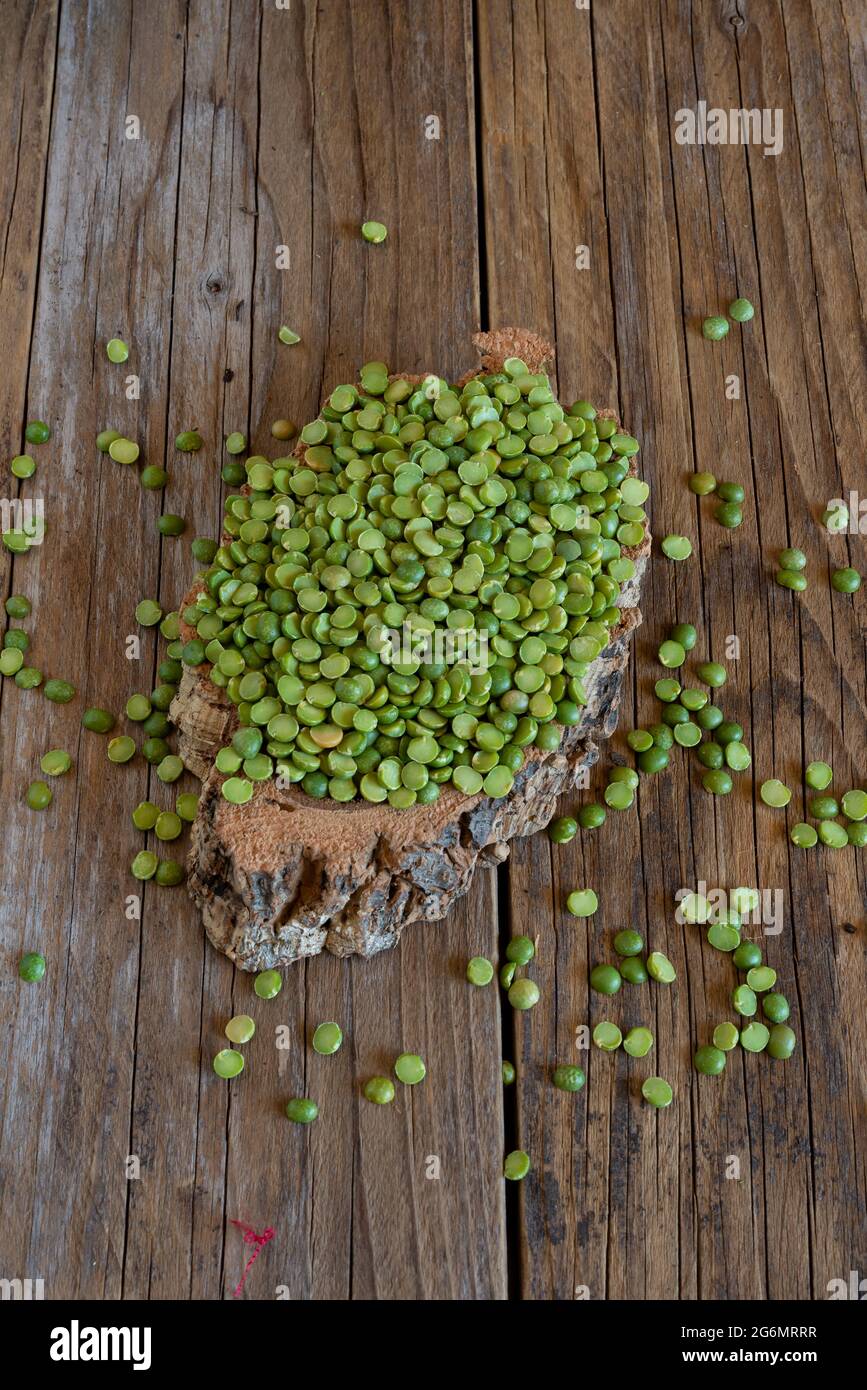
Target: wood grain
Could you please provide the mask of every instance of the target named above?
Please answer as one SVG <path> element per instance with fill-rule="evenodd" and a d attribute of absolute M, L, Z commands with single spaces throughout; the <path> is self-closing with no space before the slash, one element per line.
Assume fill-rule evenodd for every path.
<path fill-rule="evenodd" d="M 654 648 L 674 620 L 697 623 L 702 657 L 721 653 L 730 634 L 742 644 L 721 704 L 745 725 L 756 768 L 722 804 L 704 794 L 684 757 L 674 772 L 642 784 L 637 815 L 610 816 L 605 828 L 559 848 L 528 842 L 509 861 L 512 928 L 542 935 L 543 1004 L 517 1024 L 525 1069 L 519 1092 L 519 1130 L 542 1171 L 523 1188 L 522 1291 L 530 1298 L 601 1297 L 819 1297 L 863 1247 L 863 1180 L 853 1143 L 863 1082 L 859 1064 L 842 1065 L 851 1023 L 846 1014 L 863 992 L 864 872 L 854 854 L 824 851 L 824 862 L 791 848 L 778 815 L 752 801 L 760 780 L 778 774 L 797 786 L 806 760 L 827 756 L 847 787 L 864 777 L 863 745 L 846 727 L 864 720 L 864 628 L 861 601 L 843 612 L 827 589 L 828 543 L 814 524 L 824 500 L 865 475 L 844 440 L 847 422 L 864 418 L 862 319 L 853 246 L 863 219 L 850 139 L 835 167 L 832 136 L 814 95 L 823 75 L 815 51 L 835 52 L 835 83 L 851 104 L 843 27 L 820 5 L 824 47 L 806 24 L 800 37 L 774 6 L 752 6 L 746 23 L 726 7 L 670 5 L 656 13 L 614 3 L 579 18 L 565 4 L 494 12 L 482 48 L 483 190 L 489 225 L 534 225 L 531 246 L 522 245 L 520 294 L 539 303 L 602 302 L 613 284 L 618 409 L 643 442 L 644 468 L 654 487 L 654 530 L 686 532 L 697 542 L 697 564 L 653 568 L 627 726 L 653 720 Z M 694 1076 L 690 1053 L 727 1014 L 732 965 L 673 919 L 673 894 L 703 879 L 712 886 L 755 882 L 784 896 L 784 930 L 767 938 L 767 955 L 791 998 L 804 1049 L 782 1075 L 768 1058 L 736 1057 L 722 1080 Z M 672 137 L 672 113 L 703 98 L 719 106 L 780 106 L 787 142 L 778 161 L 753 149 L 677 146 Z M 593 89 L 583 143 L 590 170 L 548 202 L 550 227 L 538 214 L 545 197 L 539 157 L 529 198 L 504 174 L 498 148 L 503 131 L 518 150 L 537 152 L 541 136 L 551 170 L 550 126 Z M 635 926 L 674 960 L 678 984 L 608 1000 L 586 994 L 588 967 L 611 954 L 611 936 L 621 925 Z M 576 1102 L 550 1091 L 549 1065 L 575 1057 L 575 1027 L 602 1017 L 651 1026 L 657 1046 L 645 1064 L 592 1053 L 586 1091 Z M 727 533 L 683 486 L 693 466 L 744 482 L 754 502 L 740 531 Z M 814 580 L 802 605 L 772 583 L 773 552 L 787 543 L 806 547 Z M 695 331 L 705 313 L 721 311 L 736 292 L 754 299 L 757 319 L 713 348 Z M 826 369 L 816 276 L 829 277 L 850 367 Z M 595 187 L 593 125 L 597 125 L 608 240 L 575 232 L 592 224 L 584 192 Z M 572 886 L 599 885 L 602 908 L 589 929 L 566 918 L 561 905 Z M 656 1071 L 671 1079 L 678 1099 L 671 1111 L 655 1116 L 639 1099 L 640 1076 Z M 594 350 L 585 360 L 578 345 L 581 374 L 563 394 L 606 400 L 607 376 Z M 810 200 L 820 216 L 853 228 L 816 269 Z M 494 80 L 503 49 L 515 70 L 534 74 L 533 103 L 513 104 L 508 84 Z M 490 300 L 508 309 L 514 283 L 507 264 L 489 256 Z M 580 240 L 592 247 L 589 272 L 545 255 L 546 238 L 556 247 Z M 586 66 L 563 65 L 564 32 L 580 22 Z M 861 980 L 843 1006 L 834 961 L 840 952 L 847 977 Z M 741 399 L 726 400 L 724 377 L 735 372 L 742 382 Z M 816 151 L 808 158 L 798 143 L 804 126 Z"/>
<path fill-rule="evenodd" d="M 144 763 L 110 768 L 103 739 L 79 730 L 85 704 L 120 709 L 128 693 L 151 683 L 153 637 L 144 638 L 142 662 L 125 662 L 124 638 L 135 629 L 133 605 L 157 586 L 156 500 L 138 486 L 134 470 L 122 470 L 94 448 L 96 432 L 111 422 L 162 451 L 164 371 L 159 353 L 147 356 L 167 322 L 170 302 L 163 279 L 172 257 L 173 181 L 159 171 L 172 139 L 163 96 L 172 82 L 171 7 L 155 6 L 149 20 L 134 21 L 127 7 L 70 6 L 61 11 L 26 415 L 50 422 L 53 440 L 40 447 L 32 491 L 45 499 L 46 541 L 16 562 L 12 585 L 32 598 L 32 663 L 75 684 L 80 698 L 66 706 L 51 705 L 38 690 L 20 691 L 7 683 L 3 705 L 2 797 L 10 811 L 5 849 L 11 865 L 21 865 L 3 973 L 11 988 L 19 951 L 39 948 L 51 964 L 37 996 L 16 988 L 8 1072 L 17 1082 L 4 1113 L 4 1138 L 15 1158 L 9 1174 L 12 1254 L 57 1294 L 75 1289 L 88 1298 L 119 1294 L 125 1218 L 139 929 L 124 913 L 129 861 L 139 845 L 127 811 L 145 792 Z M 75 772 L 56 784 L 53 806 L 41 816 L 28 813 L 21 800 L 43 751 L 65 746 L 75 759 Z M 143 382 L 140 400 L 125 399 L 124 374 L 107 363 L 103 343 L 118 331 L 136 344 L 128 366 Z M 123 125 L 135 101 L 145 136 L 128 149 Z"/>
<path fill-rule="evenodd" d="M 45 497 L 46 543 L 22 557 L 1 556 L 4 590 L 31 596 L 32 664 L 76 683 L 79 699 L 63 707 L 2 681 L 0 791 L 4 828 L 1 970 L 6 1065 L 0 1071 L 2 1273 L 46 1280 L 46 1297 L 230 1299 L 246 1257 L 233 1217 L 276 1230 L 244 1292 L 249 1299 L 825 1298 L 828 1280 L 866 1266 L 863 1013 L 867 916 L 863 851 L 794 850 L 785 831 L 806 812 L 803 764 L 827 758 L 839 792 L 865 781 L 867 597 L 831 594 L 827 576 L 841 563 L 867 570 L 865 536 L 827 537 L 816 522 L 827 498 L 867 489 L 865 463 L 865 16 L 853 0 L 661 0 L 660 4 L 429 0 L 256 6 L 213 0 L 13 1 L 4 10 L 0 103 L 10 153 L 0 172 L 3 457 L 21 451 L 23 420 L 44 417 L 54 431 L 21 495 Z M 121 709 L 132 691 L 152 689 L 162 645 L 132 617 L 142 596 L 173 608 L 195 572 L 188 540 L 219 528 L 224 434 L 242 429 L 256 452 L 277 454 L 270 421 L 309 418 L 325 393 L 369 359 L 457 375 L 472 364 L 471 332 L 512 321 L 555 338 L 560 396 L 613 405 L 641 440 L 655 532 L 691 535 L 693 560 L 652 563 L 620 730 L 585 796 L 599 798 L 608 761 L 626 759 L 625 731 L 655 718 L 656 646 L 674 620 L 695 622 L 703 658 L 741 641 L 719 701 L 744 726 L 755 764 L 726 799 L 708 797 L 686 752 L 640 789 L 636 807 L 564 846 L 521 840 L 441 926 L 414 929 L 396 951 L 367 962 L 320 958 L 287 972 L 279 999 L 265 1004 L 206 942 L 184 893 L 143 886 L 140 921 L 124 916 L 131 856 L 146 843 L 127 813 L 144 796 L 168 807 L 193 780 L 165 788 L 142 760 L 111 768 L 103 739 L 79 730 L 85 704 Z M 782 896 L 782 930 L 764 943 L 791 1003 L 800 1048 L 789 1064 L 736 1053 L 722 1078 L 697 1077 L 690 1056 L 727 1012 L 732 965 L 674 917 L 674 892 L 698 883 L 759 885 Z M 673 113 L 697 103 L 780 109 L 785 148 L 678 145 Z M 520 1018 L 463 979 L 469 955 L 497 956 L 512 932 L 534 935 L 542 1002 Z M 677 984 L 626 989 L 611 1001 L 588 992 L 588 973 L 627 924 L 675 962 Z M 128 433 L 171 474 L 165 494 L 149 493 L 92 444 L 108 425 Z M 577 1029 L 605 1017 L 652 1028 L 656 1047 L 644 1062 L 580 1049 Z M 684 484 L 694 467 L 746 485 L 745 525 L 729 533 Z M 362 1100 L 361 1086 L 405 1049 L 425 1056 L 428 1078 L 384 1109 Z M 227 1087 L 210 1068 L 228 1016 L 250 1011 L 258 1023 L 244 1076 Z M 41 816 L 20 805 L 47 748 L 67 747 L 76 763 Z M 711 345 L 697 329 L 739 292 L 756 304 L 755 320 Z M 810 588 L 796 597 L 773 584 L 774 551 L 789 543 L 807 551 Z M 564 912 L 565 895 L 581 883 L 597 887 L 601 911 L 586 925 Z M 657 1114 L 640 1101 L 640 1078 L 653 1072 L 672 1081 L 675 1105 Z M 578 1097 L 553 1090 L 551 1066 L 583 1057 L 589 1079 Z M 519 1144 L 533 1155 L 533 1174 L 504 1193 L 502 1153 Z M 313 1026 L 337 1018 L 347 1040 L 335 1058 L 311 1052 Z M 288 1125 L 285 1100 L 313 1094 L 322 1114 L 309 1130 Z M 794 788 L 786 813 L 757 802 L 758 784 L 774 774 Z M 19 985 L 15 963 L 30 948 L 49 960 L 41 986 Z M 183 540 L 157 536 L 160 509 L 187 517 Z M 207 441 L 198 455 L 176 454 L 174 435 L 195 426 Z M 107 363 L 103 343 L 118 334 L 132 346 L 125 368 Z M 367 216 L 387 223 L 388 241 L 369 247 L 357 234 Z M 501 1056 L 514 1057 L 519 1082 L 503 1096 Z M 291 349 L 275 338 L 281 322 L 302 334 Z M 139 659 L 125 660 L 127 634 L 142 638 Z M 126 116 L 140 117 L 140 140 L 126 139 Z"/>

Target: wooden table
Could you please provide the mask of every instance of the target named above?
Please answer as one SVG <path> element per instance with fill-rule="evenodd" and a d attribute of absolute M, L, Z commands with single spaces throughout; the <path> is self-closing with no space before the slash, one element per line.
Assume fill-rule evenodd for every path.
<path fill-rule="evenodd" d="M 830 567 L 867 564 L 864 536 L 827 537 L 816 521 L 827 499 L 867 488 L 864 460 L 865 10 L 854 0 L 593 1 L 591 13 L 568 0 L 293 0 L 285 6 L 246 0 L 5 0 L 0 95 L 8 152 L 0 170 L 2 367 L 0 401 L 4 458 L 22 450 L 22 421 L 43 417 L 54 431 L 21 495 L 45 497 L 46 543 L 21 558 L 2 552 L 3 591 L 30 595 L 33 663 L 76 684 L 80 698 L 64 707 L 3 680 L 2 1191 L 2 1275 L 45 1279 L 45 1297 L 230 1298 L 247 1254 L 231 1218 L 274 1229 L 244 1296 L 331 1299 L 818 1298 L 853 1269 L 865 1272 L 864 1031 L 865 851 L 795 850 L 785 830 L 804 815 L 802 766 L 813 757 L 832 762 L 839 791 L 866 780 L 866 597 L 831 594 Z M 707 795 L 686 752 L 668 773 L 643 781 L 636 808 L 559 848 L 542 835 L 518 843 L 500 872 L 486 871 L 446 923 L 408 931 L 400 949 L 367 962 L 322 957 L 288 970 L 280 999 L 266 1006 L 207 943 L 185 893 L 141 886 L 141 920 L 127 915 L 131 859 L 144 842 L 128 817 L 138 799 L 174 800 L 142 760 L 110 768 L 103 738 L 79 730 L 84 704 L 117 709 L 156 678 L 154 633 L 127 659 L 135 603 L 149 595 L 174 608 L 195 571 L 187 540 L 220 528 L 222 437 L 238 428 L 268 454 L 272 418 L 310 419 L 324 392 L 369 360 L 457 375 L 473 363 L 473 330 L 520 323 L 557 340 L 559 394 L 614 405 L 641 440 L 655 534 L 688 533 L 696 554 L 686 565 L 654 558 L 613 757 L 625 753 L 624 731 L 654 718 L 655 647 L 674 619 L 695 622 L 703 657 L 740 650 L 721 700 L 746 729 L 755 762 L 727 799 Z M 790 1063 L 734 1053 L 723 1078 L 697 1077 L 690 1054 L 728 1012 L 732 964 L 674 918 L 674 893 L 697 884 L 757 884 L 782 896 L 782 931 L 765 939 L 800 1042 Z M 523 1017 L 462 978 L 468 955 L 496 956 L 517 930 L 537 937 L 541 1004 Z M 612 1001 L 588 993 L 588 970 L 627 924 L 672 958 L 679 982 L 633 990 Z M 698 104 L 780 110 L 785 147 L 678 144 L 675 112 Z M 657 1043 L 647 1062 L 575 1050 L 576 1028 L 604 1017 L 651 1026 Z M 360 1084 L 406 1047 L 425 1055 L 429 1079 L 384 1110 L 361 1099 Z M 106 426 L 121 428 L 172 475 L 165 494 L 151 493 L 92 444 Z M 227 1017 L 251 1007 L 260 1028 L 243 1079 L 225 1085 L 210 1068 Z M 745 483 L 745 523 L 728 532 L 685 486 L 694 467 Z M 21 804 L 44 750 L 61 746 L 76 760 L 43 815 Z M 808 552 L 810 589 L 795 596 L 773 584 L 775 551 L 791 541 Z M 738 293 L 755 302 L 756 318 L 713 345 L 697 327 Z M 587 1088 L 575 1098 L 552 1089 L 551 1064 L 586 1057 Z M 586 925 L 565 914 L 565 893 L 581 883 L 597 887 L 602 908 Z M 348 1041 L 330 1060 L 309 1050 L 312 1025 L 339 1018 Z M 672 1081 L 675 1105 L 657 1113 L 641 1102 L 640 1079 L 652 1070 Z M 504 1191 L 502 1154 L 520 1144 L 534 1158 L 531 1178 Z M 312 1093 L 322 1116 L 308 1131 L 285 1122 L 286 1098 Z M 788 813 L 761 806 L 757 784 L 775 774 L 795 788 Z M 39 987 L 17 981 L 16 959 L 27 948 L 44 952 L 49 970 Z M 186 539 L 159 539 L 159 508 L 187 517 Z M 199 455 L 175 455 L 174 434 L 196 426 L 207 440 Z M 387 223 L 388 242 L 369 247 L 357 233 L 365 216 Z M 103 344 L 116 333 L 132 345 L 126 368 L 108 363 Z M 503 1091 L 501 1057 L 515 1058 L 519 1084 Z M 275 336 L 284 321 L 302 336 L 288 349 Z"/>

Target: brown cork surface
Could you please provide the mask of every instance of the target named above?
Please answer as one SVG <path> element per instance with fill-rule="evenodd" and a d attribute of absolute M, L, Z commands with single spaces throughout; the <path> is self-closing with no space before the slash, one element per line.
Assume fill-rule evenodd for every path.
<path fill-rule="evenodd" d="M 495 373 L 501 370 L 505 360 L 515 356 L 525 362 L 531 374 L 539 373 L 554 361 L 555 348 L 541 336 L 522 328 L 505 327 L 488 332 L 481 332 L 473 336 L 473 342 L 480 354 L 482 369 L 486 372 Z M 477 373 L 471 372 L 464 380 Z"/>

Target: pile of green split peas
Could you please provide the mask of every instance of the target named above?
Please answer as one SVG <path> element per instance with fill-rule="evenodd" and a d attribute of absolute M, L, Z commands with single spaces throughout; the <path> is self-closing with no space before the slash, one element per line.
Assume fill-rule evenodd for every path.
<path fill-rule="evenodd" d="M 277 776 L 316 798 L 371 801 L 399 808 L 432 802 L 446 783 L 465 796 L 507 796 L 531 746 L 554 752 L 566 727 L 578 723 L 586 698 L 583 681 L 620 618 L 617 596 L 636 571 L 631 551 L 645 540 L 647 485 L 629 472 L 638 443 L 583 400 L 565 409 L 554 400 L 548 379 L 512 357 L 500 373 L 478 375 L 459 389 L 432 375 L 420 385 L 391 379 L 384 363 L 362 366 L 358 385 L 338 386 L 318 417 L 300 430 L 301 459 L 248 457 L 240 474 L 249 491 L 227 498 L 224 543 L 214 549 L 200 596 L 181 615 L 192 634 L 182 650 L 186 665 L 202 667 L 236 706 L 239 728 L 216 758 L 223 798 L 240 805 L 252 799 L 255 783 Z M 454 661 L 436 647 L 446 642 L 476 644 L 471 658 Z M 228 451 L 242 454 L 247 441 L 240 435 L 227 439 Z M 391 650 L 395 632 L 406 638 L 402 651 Z"/>

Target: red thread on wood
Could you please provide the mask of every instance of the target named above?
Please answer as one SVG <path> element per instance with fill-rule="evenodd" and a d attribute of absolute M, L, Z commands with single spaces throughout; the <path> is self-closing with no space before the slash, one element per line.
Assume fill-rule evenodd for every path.
<path fill-rule="evenodd" d="M 257 1233 L 247 1224 L 239 1220 L 232 1219 L 231 1224 L 242 1230 L 244 1243 L 252 1245 L 256 1247 L 247 1262 L 240 1280 L 234 1291 L 234 1298 L 240 1297 L 249 1271 L 263 1248 L 274 1236 L 274 1229 L 270 1227 L 266 1228 L 261 1234 Z"/>

